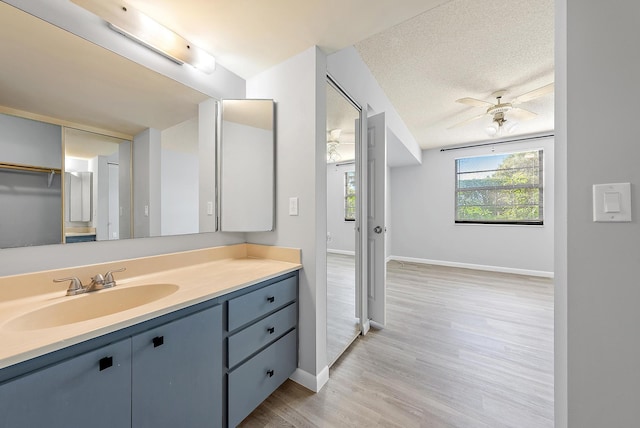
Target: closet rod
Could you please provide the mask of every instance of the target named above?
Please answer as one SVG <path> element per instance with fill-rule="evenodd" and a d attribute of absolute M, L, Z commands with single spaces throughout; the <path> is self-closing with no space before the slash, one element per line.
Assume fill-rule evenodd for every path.
<path fill-rule="evenodd" d="M 61 169 L 57 168 L 50 168 L 34 166 L 16 164 L 4 163 L 0 163 L 0 169 L 8 169 L 26 171 L 61 174 Z"/>

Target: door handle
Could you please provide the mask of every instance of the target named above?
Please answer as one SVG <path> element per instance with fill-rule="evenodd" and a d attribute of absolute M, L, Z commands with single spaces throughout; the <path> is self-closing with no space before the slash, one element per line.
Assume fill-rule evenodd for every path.
<path fill-rule="evenodd" d="M 110 357 L 105 357 L 99 360 L 99 370 L 102 371 L 113 366 L 113 357 L 109 356 Z"/>
<path fill-rule="evenodd" d="M 382 232 L 382 228 L 381 226 L 377 226 L 374 228 L 374 232 L 377 234 L 381 234 Z"/>

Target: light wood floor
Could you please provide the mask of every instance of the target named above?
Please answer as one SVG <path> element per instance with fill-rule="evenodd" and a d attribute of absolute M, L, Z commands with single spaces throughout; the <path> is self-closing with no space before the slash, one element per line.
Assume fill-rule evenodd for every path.
<path fill-rule="evenodd" d="M 359 321 L 355 316 L 355 257 L 351 256 L 332 253 L 327 253 L 327 358 L 330 367 L 359 334 Z"/>
<path fill-rule="evenodd" d="M 243 422 L 243 427 L 485 427 L 544 428 L 553 426 L 553 288 L 551 280 L 524 276 L 390 262 L 388 268 L 387 327 L 358 339 L 332 368 L 329 381 L 319 393 L 315 394 L 288 380 Z"/>

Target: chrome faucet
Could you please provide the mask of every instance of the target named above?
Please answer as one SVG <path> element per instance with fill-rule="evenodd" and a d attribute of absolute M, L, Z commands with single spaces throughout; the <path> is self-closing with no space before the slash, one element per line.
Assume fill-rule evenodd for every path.
<path fill-rule="evenodd" d="M 98 273 L 98 274 L 91 278 L 91 283 L 87 285 L 83 285 L 80 279 L 76 277 L 71 277 L 56 279 L 52 282 L 58 282 L 71 281 L 67 290 L 66 295 L 71 296 L 88 292 L 109 288 L 116 286 L 116 282 L 112 273 L 126 271 L 125 267 L 120 269 L 108 271 L 104 276 Z"/>

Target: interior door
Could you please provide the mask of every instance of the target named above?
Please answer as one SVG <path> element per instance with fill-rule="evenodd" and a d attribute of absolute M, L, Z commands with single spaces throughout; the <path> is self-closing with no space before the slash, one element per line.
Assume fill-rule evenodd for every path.
<path fill-rule="evenodd" d="M 119 232 L 120 228 L 119 221 L 119 164 L 108 163 L 108 180 L 109 184 L 108 189 L 108 240 L 119 239 Z"/>
<path fill-rule="evenodd" d="M 386 141 L 386 131 L 385 114 L 381 113 L 368 118 L 367 123 L 367 232 L 367 298 L 368 318 L 379 325 L 384 326 L 386 322 L 386 239 L 385 208 L 386 192 L 385 188 L 386 180 L 386 156 L 387 152 Z"/>

